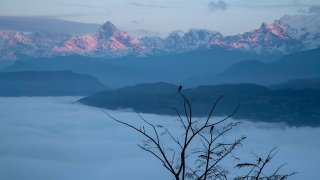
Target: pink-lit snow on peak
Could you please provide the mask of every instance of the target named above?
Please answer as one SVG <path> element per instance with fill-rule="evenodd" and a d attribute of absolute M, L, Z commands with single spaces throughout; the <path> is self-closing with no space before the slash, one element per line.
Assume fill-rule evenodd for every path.
<path fill-rule="evenodd" d="M 229 45 L 232 47 L 236 49 L 248 46 L 248 44 L 239 42 L 233 42 Z"/>
<path fill-rule="evenodd" d="M 26 36 L 22 33 L 11 33 L 13 34 L 8 34 L 9 45 L 12 46 L 18 43 L 22 43 L 27 44 L 29 41 L 28 37 Z"/>
<path fill-rule="evenodd" d="M 119 50 L 117 51 L 122 50 L 126 50 L 129 48 L 127 47 L 116 39 L 117 38 L 111 37 L 110 42 L 109 42 L 107 47 L 111 48 L 113 50 Z"/>
<path fill-rule="evenodd" d="M 140 41 L 137 39 L 131 39 L 130 42 L 131 44 L 135 44 L 136 45 L 140 44 Z"/>
<path fill-rule="evenodd" d="M 95 50 L 97 46 L 97 40 L 96 36 L 92 35 L 86 35 L 84 36 L 73 36 L 71 39 L 64 43 L 64 46 L 60 47 L 54 47 L 53 51 L 54 50 L 56 52 L 60 52 L 77 53 L 81 53 L 90 52 Z"/>
<path fill-rule="evenodd" d="M 99 50 L 106 51 L 104 50 L 118 51 L 134 49 L 138 49 L 139 50 L 144 49 L 140 45 L 140 41 L 132 36 L 124 32 L 119 31 L 112 23 L 108 21 L 99 29 L 98 33 L 92 35 L 78 36 L 74 36 L 69 40 L 65 42 L 63 46 L 54 48 L 55 52 L 78 53 L 87 53 Z"/>
<path fill-rule="evenodd" d="M 27 43 L 29 40 L 24 34 L 20 33 L 16 33 L 14 37 L 15 40 L 19 42 Z"/>
<path fill-rule="evenodd" d="M 271 32 L 271 33 L 280 37 L 284 37 L 284 32 L 285 34 L 288 29 L 288 25 L 281 21 L 275 21 L 275 22 L 271 24 L 263 23 L 261 27 L 261 30 L 267 30 Z"/>

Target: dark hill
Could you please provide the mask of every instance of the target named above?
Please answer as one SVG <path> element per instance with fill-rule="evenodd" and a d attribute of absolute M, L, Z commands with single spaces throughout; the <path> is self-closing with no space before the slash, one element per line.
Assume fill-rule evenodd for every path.
<path fill-rule="evenodd" d="M 211 84 L 234 83 L 249 83 L 265 85 L 273 85 L 286 82 L 287 81 L 295 79 L 307 78 L 320 77 L 320 48 L 317 49 L 286 55 L 274 62 L 266 64 L 261 62 L 257 60 L 243 61 L 235 64 L 231 66 L 222 72 L 208 77 L 202 78 L 193 79 L 185 81 L 185 83 L 192 87 L 205 84 Z"/>
<path fill-rule="evenodd" d="M 272 86 L 271 87 L 271 88 L 276 89 L 283 89 L 287 88 L 294 89 L 320 89 L 320 78 L 312 78 L 308 79 L 297 79 L 289 81 L 285 83 L 280 84 Z"/>
<path fill-rule="evenodd" d="M 240 102 L 240 108 L 234 117 L 260 121 L 277 122 L 285 122 L 289 124 L 298 126 L 303 125 L 316 126 L 320 126 L 320 90 L 315 89 L 297 90 L 291 89 L 271 90 L 265 87 L 249 84 L 225 84 L 227 85 L 209 86 L 201 86 L 197 88 L 183 90 L 184 94 L 191 99 L 193 106 L 193 113 L 197 116 L 206 116 L 214 102 L 221 95 L 226 94 L 221 102 L 214 111 L 214 116 L 224 116 L 232 112 Z M 154 84 L 146 84 L 128 87 L 110 91 L 105 91 L 79 100 L 79 102 L 87 105 L 111 109 L 126 109 L 130 108 L 138 112 L 176 115 L 172 108 L 178 108 L 181 114 L 183 114 L 183 102 L 177 91 L 177 86 L 163 83 L 156 83 Z"/>
<path fill-rule="evenodd" d="M 101 83 L 95 78 L 89 75 L 78 74 L 70 71 L 44 71 L 40 72 L 34 71 L 25 71 L 23 72 L 6 72 L 0 73 L 0 96 L 63 96 L 70 95 L 74 96 L 85 95 L 89 95 L 107 89 L 106 86 Z"/>

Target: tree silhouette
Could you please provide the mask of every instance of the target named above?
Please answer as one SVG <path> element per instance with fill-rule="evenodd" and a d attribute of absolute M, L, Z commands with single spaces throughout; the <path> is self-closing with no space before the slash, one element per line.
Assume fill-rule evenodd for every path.
<path fill-rule="evenodd" d="M 153 124 L 146 120 L 138 113 L 139 117 L 145 124 L 139 127 L 120 120 L 105 112 L 113 120 L 134 130 L 145 138 L 142 144 L 137 144 L 141 149 L 151 154 L 160 161 L 166 170 L 171 173 L 176 180 L 192 179 L 193 180 L 223 179 L 249 180 L 253 179 L 258 180 L 283 180 L 296 173 L 280 175 L 279 171 L 285 164 L 276 169 L 272 174 L 268 175 L 264 172 L 265 168 L 270 162 L 273 157 L 276 153 L 277 148 L 274 148 L 265 159 L 257 156 L 256 162 L 252 163 L 239 163 L 234 167 L 241 169 L 250 169 L 246 174 L 235 177 L 230 177 L 228 170 L 221 165 L 222 160 L 230 157 L 238 161 L 240 160 L 233 155 L 233 151 L 239 146 L 241 146 L 246 137 L 244 136 L 237 138 L 230 142 L 225 140 L 224 136 L 241 122 L 228 121 L 238 111 L 240 104 L 236 107 L 234 111 L 221 120 L 215 121 L 211 118 L 219 102 L 223 99 L 224 95 L 220 96 L 213 104 L 206 119 L 194 118 L 192 114 L 192 108 L 190 100 L 182 93 L 182 86 L 178 87 L 178 95 L 183 99 L 184 114 L 183 117 L 176 108 L 172 108 L 177 114 L 177 121 L 182 131 L 182 135 L 174 135 L 168 128 L 161 125 Z M 164 135 L 173 142 L 173 146 L 164 146 Z"/>

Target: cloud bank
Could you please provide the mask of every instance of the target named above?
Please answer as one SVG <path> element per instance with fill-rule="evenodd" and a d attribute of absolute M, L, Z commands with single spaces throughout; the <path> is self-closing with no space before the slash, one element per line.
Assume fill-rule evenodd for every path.
<path fill-rule="evenodd" d="M 142 7 L 149 8 L 168 8 L 166 6 L 154 5 L 141 3 L 136 1 L 133 1 L 128 3 L 130 6 Z"/>
<path fill-rule="evenodd" d="M 116 179 L 122 180 L 127 179 L 155 180 L 172 179 L 159 162 L 150 155 L 140 150 L 136 144 L 141 142 L 142 138 L 132 131 L 118 124 L 110 119 L 99 109 L 88 107 L 78 104 L 72 104 L 78 97 L 65 97 L 23 98 L 0 98 L 0 179 L 49 180 L 68 180 L 72 179 L 83 180 L 93 179 L 95 180 Z M 274 146 L 279 146 L 280 150 L 273 162 L 276 166 L 289 161 L 289 164 L 284 168 L 284 172 L 298 171 L 299 173 L 291 178 L 292 180 L 305 179 L 318 179 L 320 175 L 318 170 L 320 144 L 316 142 L 316 137 L 320 137 L 320 128 L 311 128 L 307 127 L 299 128 L 289 127 L 279 124 L 257 123 L 245 122 L 231 134 L 230 138 L 244 135 L 248 137 L 243 148 L 238 152 L 244 160 L 254 158 L 253 152 L 260 154 L 265 154 Z M 114 111 L 107 111 L 113 116 L 139 126 L 142 122 L 135 113 Z M 143 114 L 145 119 L 163 123 L 171 128 L 176 128 L 171 124 L 175 117 Z M 228 166 L 234 166 L 226 162 Z"/>
<path fill-rule="evenodd" d="M 57 16 L 54 17 L 40 16 L 0 16 L 0 29 L 12 30 L 16 31 L 29 32 L 45 32 L 64 33 L 68 33 L 78 35 L 80 34 L 93 33 L 97 32 L 97 29 L 102 25 L 98 24 L 95 24 L 75 22 L 58 19 L 55 19 L 59 17 Z M 64 17 L 71 16 L 81 16 L 86 14 L 68 14 L 64 15 L 58 15 Z"/>
<path fill-rule="evenodd" d="M 309 9 L 309 13 L 311 14 L 315 14 L 320 15 L 320 5 L 316 6 L 311 6 Z"/>
<path fill-rule="evenodd" d="M 207 7 L 209 8 L 207 9 L 211 12 L 221 11 L 225 11 L 228 7 L 227 3 L 224 1 L 219 1 L 217 2 L 210 2 Z"/>

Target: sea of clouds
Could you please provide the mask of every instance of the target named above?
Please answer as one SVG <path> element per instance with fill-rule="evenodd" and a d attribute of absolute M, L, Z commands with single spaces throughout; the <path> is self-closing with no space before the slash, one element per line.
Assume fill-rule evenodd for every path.
<path fill-rule="evenodd" d="M 0 179 L 9 180 L 92 180 L 102 180 L 117 179 L 121 180 L 132 179 L 147 180 L 151 179 L 156 180 L 173 179 L 155 158 L 138 148 L 136 144 L 142 141 L 141 136 L 111 119 L 100 109 L 85 106 L 74 102 L 81 97 L 19 97 L 17 98 L 0 98 Z M 257 123 L 245 122 L 232 131 L 231 137 L 237 137 L 244 135 L 248 137 L 237 155 L 246 160 L 255 159 L 255 154 L 266 155 L 276 145 L 280 149 L 273 162 L 274 168 L 278 165 L 288 162 L 288 165 L 283 168 L 283 172 L 291 172 L 295 171 L 299 173 L 290 178 L 294 180 L 301 179 L 319 179 L 320 145 L 318 138 L 320 137 L 320 128 L 304 127 L 289 127 L 283 124 Z M 138 115 L 132 112 L 108 111 L 108 113 L 119 119 L 139 126 L 142 122 Z M 177 128 L 172 122 L 176 117 L 142 114 L 144 118 L 154 122 L 160 122 L 172 129 Z M 226 167 L 235 165 L 226 161 Z"/>

